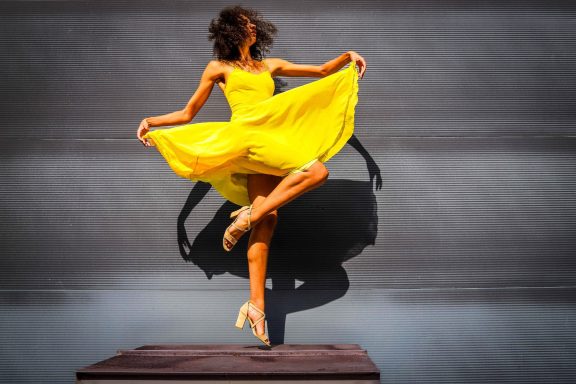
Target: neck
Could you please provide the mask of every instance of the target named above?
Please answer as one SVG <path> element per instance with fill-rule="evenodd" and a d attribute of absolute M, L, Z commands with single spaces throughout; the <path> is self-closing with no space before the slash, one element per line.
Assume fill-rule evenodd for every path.
<path fill-rule="evenodd" d="M 251 48 L 247 45 L 242 45 L 244 46 L 239 47 L 240 57 L 239 61 L 245 62 L 249 62 L 253 60 L 252 59 L 249 48 Z"/>

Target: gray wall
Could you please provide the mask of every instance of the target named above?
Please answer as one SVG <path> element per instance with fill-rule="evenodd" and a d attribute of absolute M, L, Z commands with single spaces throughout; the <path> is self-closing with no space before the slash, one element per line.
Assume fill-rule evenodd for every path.
<path fill-rule="evenodd" d="M 348 146 L 328 164 L 332 178 L 321 188 L 282 209 L 270 260 L 267 301 L 270 331 L 273 341 L 289 343 L 357 343 L 366 349 L 381 370 L 383 383 L 459 383 L 464 382 L 567 383 L 576 381 L 576 257 L 576 65 L 576 7 L 570 1 L 247 1 L 279 26 L 280 33 L 271 55 L 302 63 L 321 63 L 353 48 L 368 60 L 368 71 L 361 82 L 355 135 L 369 156 Z M 221 236 L 233 206 L 208 189 L 175 176 L 154 148 L 144 148 L 134 137 L 141 118 L 181 109 L 195 89 L 200 72 L 212 55 L 206 25 L 226 3 L 182 1 L 4 1 L 0 3 L 0 145 L 1 236 L 0 281 L 0 381 L 11 384 L 73 382 L 74 370 L 111 356 L 116 350 L 156 343 L 257 343 L 247 331 L 237 332 L 233 325 L 238 308 L 248 297 L 245 242 L 230 255 L 220 251 Z M 218 88 L 195 121 L 226 121 L 230 108 Z M 371 163 L 372 175 L 381 174 L 384 187 L 377 191 L 367 172 Z M 311 80 L 286 78 L 289 89 Z"/>

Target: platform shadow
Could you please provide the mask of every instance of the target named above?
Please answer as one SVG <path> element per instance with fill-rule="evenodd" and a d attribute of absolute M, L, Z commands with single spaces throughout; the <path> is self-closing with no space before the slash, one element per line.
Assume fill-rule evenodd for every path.
<path fill-rule="evenodd" d="M 327 180 L 323 186 L 302 196 L 279 210 L 279 220 L 271 246 L 267 275 L 271 282 L 271 288 L 266 290 L 267 312 L 270 339 L 274 343 L 284 343 L 286 317 L 288 314 L 320 306 L 342 297 L 349 289 L 349 280 L 342 263 L 360 254 L 366 246 L 374 244 L 377 233 L 377 206 L 372 182 L 341 180 Z M 230 224 L 229 214 L 238 207 L 226 201 L 219 209 L 214 217 L 202 231 L 196 236 L 191 244 L 187 242 L 184 226 L 179 224 L 179 240 L 181 253 L 184 259 L 197 265 L 209 278 L 225 273 L 248 279 L 249 275 L 246 254 L 248 236 L 244 236 L 231 252 L 225 252 L 220 245 L 224 229 Z M 195 193 L 199 195 L 205 193 L 209 187 L 200 185 Z"/>

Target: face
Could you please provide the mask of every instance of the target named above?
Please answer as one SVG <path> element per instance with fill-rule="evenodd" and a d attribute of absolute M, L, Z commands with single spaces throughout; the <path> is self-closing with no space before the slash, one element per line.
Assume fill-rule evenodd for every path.
<path fill-rule="evenodd" d="M 248 46 L 249 46 L 253 45 L 256 41 L 256 25 L 252 23 L 248 17 L 243 15 L 240 16 L 244 23 L 245 28 L 249 31 L 249 36 L 246 42 L 247 42 Z"/>

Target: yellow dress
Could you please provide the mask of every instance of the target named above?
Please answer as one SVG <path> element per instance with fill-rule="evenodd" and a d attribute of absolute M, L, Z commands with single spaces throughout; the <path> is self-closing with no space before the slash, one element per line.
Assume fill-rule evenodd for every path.
<path fill-rule="evenodd" d="M 354 128 L 354 113 L 358 98 L 358 70 L 353 62 L 348 67 L 336 73 L 273 96 L 274 82 L 269 70 L 256 74 L 235 67 L 229 75 L 224 93 L 232 112 L 230 121 L 194 123 L 167 129 L 158 129 L 147 133 L 144 137 L 152 142 L 176 174 L 184 178 L 210 183 L 224 198 L 238 205 L 250 205 L 247 189 L 247 174 L 260 173 L 283 176 L 307 167 L 317 160 L 325 162 L 337 153 L 352 135 Z"/>

